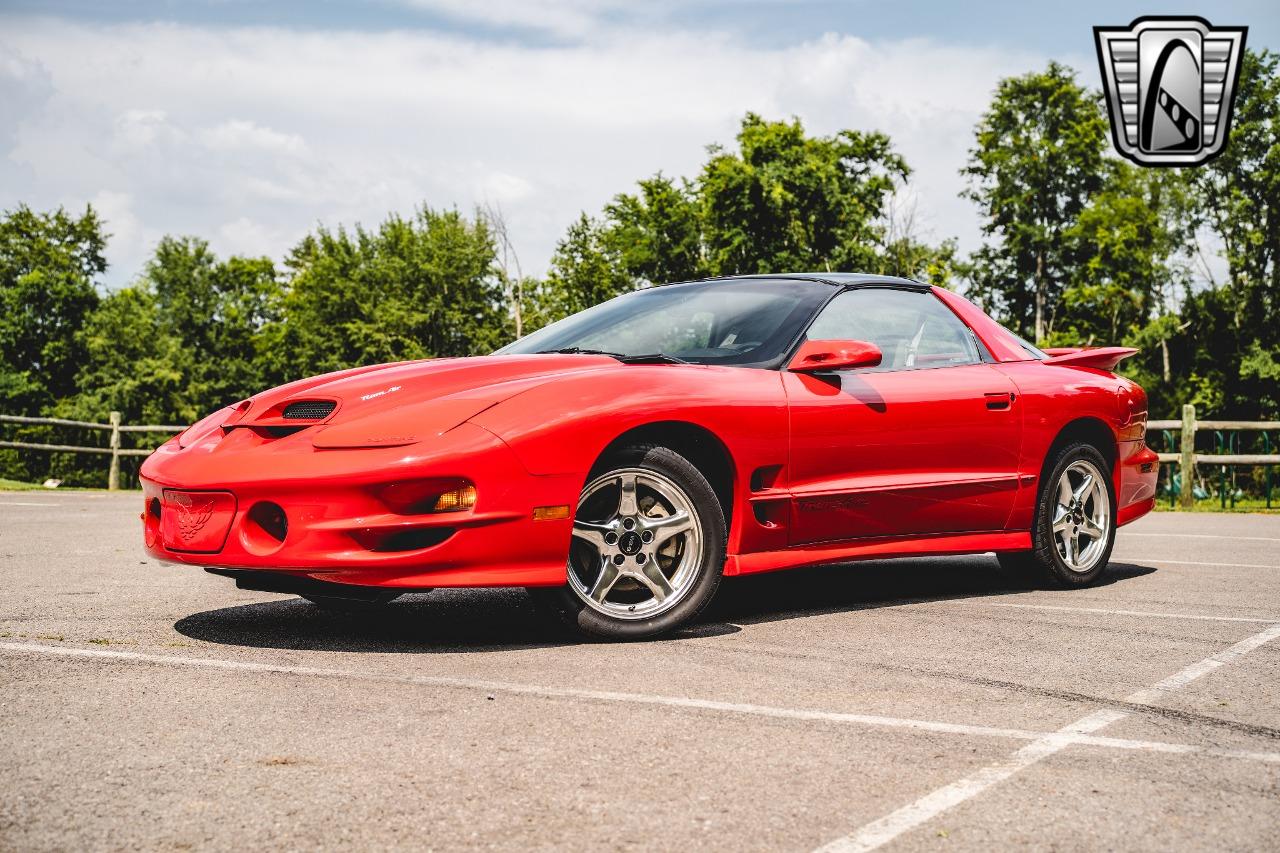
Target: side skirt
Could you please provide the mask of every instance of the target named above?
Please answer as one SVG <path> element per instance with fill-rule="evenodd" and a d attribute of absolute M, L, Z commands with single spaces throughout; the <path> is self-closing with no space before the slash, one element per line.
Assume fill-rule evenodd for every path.
<path fill-rule="evenodd" d="M 892 537 L 813 544 L 772 551 L 729 556 L 725 568 L 725 575 L 751 574 L 827 563 L 868 559 L 937 555 L 954 555 L 1001 551 L 1029 550 L 1032 545 L 1030 531 L 998 531 L 904 537 Z"/>

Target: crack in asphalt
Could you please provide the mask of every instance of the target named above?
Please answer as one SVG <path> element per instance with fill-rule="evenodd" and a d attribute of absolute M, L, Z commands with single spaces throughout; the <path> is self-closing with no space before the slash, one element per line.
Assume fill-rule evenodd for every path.
<path fill-rule="evenodd" d="M 860 663 L 863 668 L 897 672 L 1008 690 L 1014 692 L 1081 703 L 1097 704 L 1108 708 L 1164 718 L 1190 724 L 1197 724 L 1280 741 L 1280 728 L 1238 721 L 1195 712 L 1142 703 L 1135 703 L 1086 693 L 1029 685 L 1024 683 L 919 667 L 886 663 Z M 775 657 L 819 661 L 826 663 L 847 663 L 845 659 L 836 656 L 794 652 L 771 646 L 716 643 L 700 641 L 698 647 L 741 654 L 765 654 Z"/>

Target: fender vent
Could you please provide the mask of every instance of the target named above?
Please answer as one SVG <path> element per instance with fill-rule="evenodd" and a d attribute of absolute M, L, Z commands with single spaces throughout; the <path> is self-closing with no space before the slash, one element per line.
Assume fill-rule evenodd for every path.
<path fill-rule="evenodd" d="M 309 401 L 299 401 L 288 404 L 282 414 L 282 418 L 290 420 L 319 420 L 329 415 L 336 407 L 336 402 L 324 400 L 311 400 Z"/>

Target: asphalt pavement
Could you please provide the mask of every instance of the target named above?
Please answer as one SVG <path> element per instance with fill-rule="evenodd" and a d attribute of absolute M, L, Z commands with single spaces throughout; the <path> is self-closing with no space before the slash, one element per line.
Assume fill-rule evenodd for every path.
<path fill-rule="evenodd" d="M 1275 850 L 1280 822 L 1280 516 L 1158 513 L 1120 531 L 1112 563 L 1099 586 L 1079 591 L 1019 590 L 1000 578 L 992 556 L 866 562 L 726 581 L 705 618 L 672 639 L 635 644 L 582 643 L 568 639 L 518 590 L 441 591 L 401 598 L 375 615 L 332 615 L 294 597 L 239 591 L 226 579 L 149 560 L 141 549 L 138 494 L 0 492 L 0 850 L 342 848 L 477 849 L 986 850 L 993 848 Z"/>

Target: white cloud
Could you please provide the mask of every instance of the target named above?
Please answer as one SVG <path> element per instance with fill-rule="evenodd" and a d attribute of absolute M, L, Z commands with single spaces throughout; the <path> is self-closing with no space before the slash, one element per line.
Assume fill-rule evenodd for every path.
<path fill-rule="evenodd" d="M 302 228 L 294 229 L 276 227 L 242 216 L 234 220 L 224 223 L 217 227 L 213 238 L 234 253 L 250 257 L 271 256 L 277 253 L 281 246 L 290 245 L 300 239 L 306 231 Z"/>
<path fill-rule="evenodd" d="M 0 117 L 5 117 L 3 130 L 10 130 L 22 119 L 41 108 L 53 91 L 47 70 L 38 62 L 12 49 L 6 50 L 0 44 Z"/>
<path fill-rule="evenodd" d="M 709 143 L 729 144 L 747 109 L 775 118 L 799 115 L 813 133 L 850 128 L 884 130 L 911 164 L 918 217 L 939 238 L 955 234 L 967 248 L 977 243 L 976 217 L 970 204 L 956 198 L 972 128 L 999 77 L 1044 66 L 1046 57 L 917 41 L 871 42 L 843 34 L 771 49 L 745 44 L 727 34 L 597 30 L 591 39 L 553 47 L 481 41 L 426 31 L 370 33 L 198 27 L 163 24 L 95 25 L 0 17 L 0 96 L 12 57 L 25 57 L 22 73 L 43 74 L 42 96 L 22 111 L 0 171 L 1 205 L 79 206 L 103 193 L 127 196 L 137 240 L 111 244 L 112 283 L 132 278 L 146 258 L 150 236 L 165 233 L 205 235 L 217 251 L 284 255 L 292 241 L 318 222 L 376 224 L 391 211 L 408 212 L 421 203 L 465 210 L 489 201 L 501 204 L 525 269 L 541 272 L 564 229 L 581 209 L 595 213 L 610 197 L 656 171 L 685 176 L 697 172 Z M 563 7 L 591 22 L 607 12 L 606 3 Z M 516 15 L 514 2 L 491 14 Z"/>
<path fill-rule="evenodd" d="M 132 198 L 128 193 L 105 190 L 96 193 L 89 202 L 109 224 L 108 230 L 113 247 L 123 247 L 127 250 L 136 252 L 145 240 L 144 227 L 135 214 L 132 208 Z"/>
<path fill-rule="evenodd" d="M 520 177 L 502 172 L 491 172 L 481 183 L 479 189 L 482 198 L 501 204 L 507 204 L 516 203 L 528 198 L 534 193 L 535 189 L 530 182 Z"/>
<path fill-rule="evenodd" d="M 149 148 L 164 139 L 176 142 L 183 142 L 183 134 L 168 123 L 167 115 L 164 110 L 150 109 L 127 109 L 115 118 L 113 140 L 120 151 L 134 151 Z"/>
<path fill-rule="evenodd" d="M 214 150 L 253 150 L 294 155 L 306 153 L 307 147 L 305 141 L 295 134 L 283 133 L 258 125 L 251 121 L 239 120 L 229 120 L 221 123 L 202 132 L 199 140 L 207 147 Z"/>
<path fill-rule="evenodd" d="M 560 36 L 582 36 L 599 29 L 608 13 L 631 9 L 631 5 L 622 0 L 487 0 L 483 3 L 472 0 L 405 0 L 405 5 L 432 12 L 461 21 L 505 27 L 524 28 L 543 31 Z"/>

